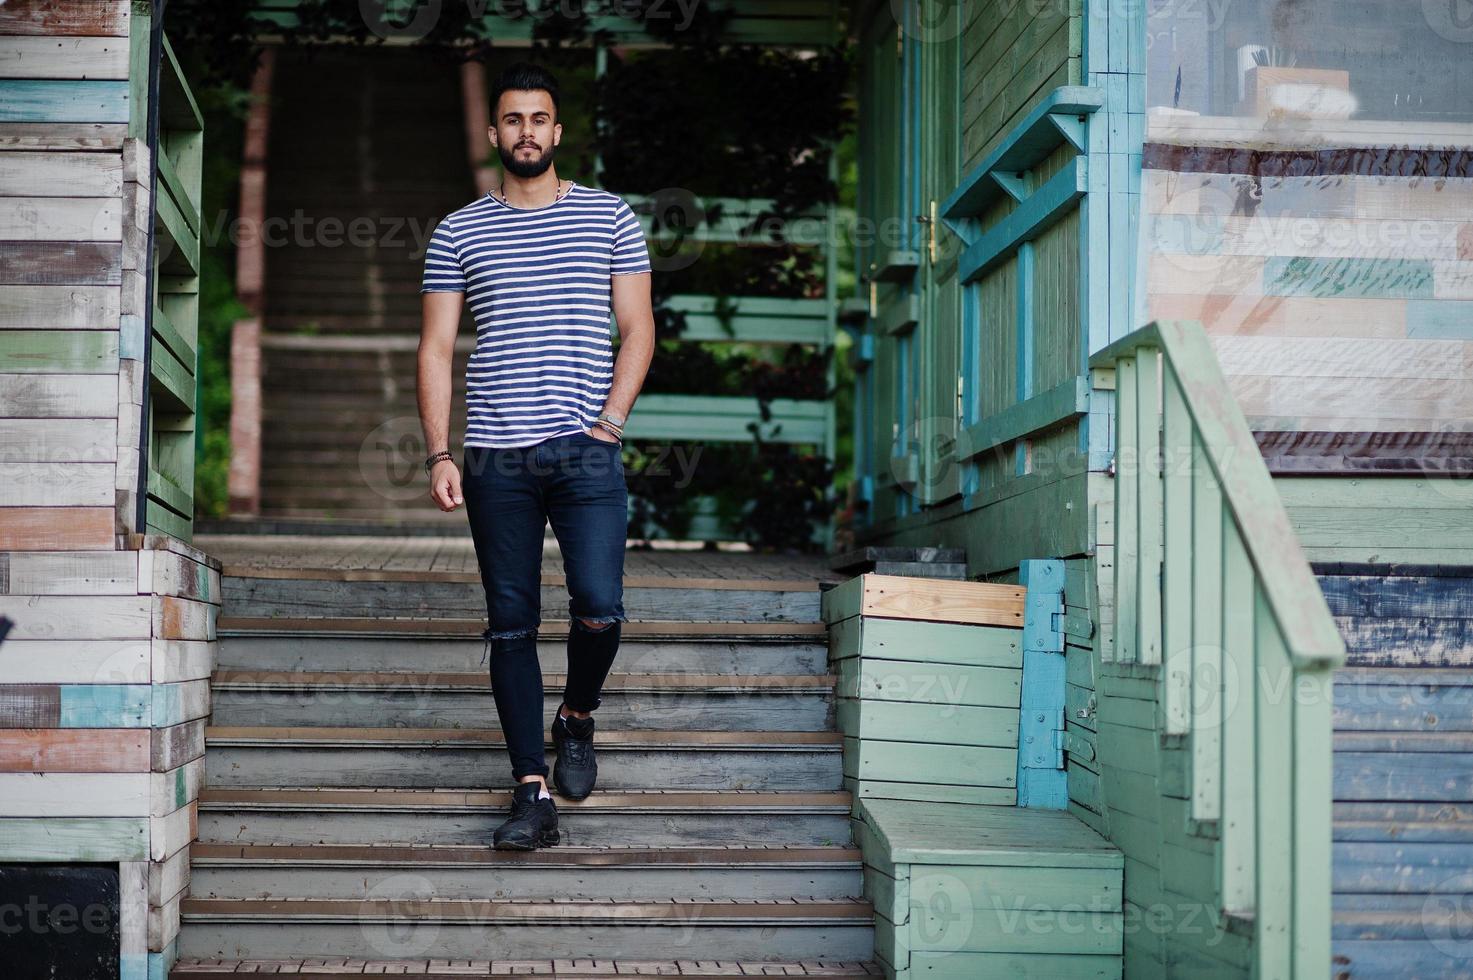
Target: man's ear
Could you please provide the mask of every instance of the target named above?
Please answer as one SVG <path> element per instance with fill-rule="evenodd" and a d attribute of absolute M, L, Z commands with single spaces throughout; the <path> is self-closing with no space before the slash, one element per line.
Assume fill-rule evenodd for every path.
<path fill-rule="evenodd" d="M 563 128 L 561 123 L 555 123 L 554 128 L 554 146 L 559 145 L 561 140 L 562 132 Z"/>
<path fill-rule="evenodd" d="M 488 128 L 488 135 L 491 145 L 495 148 L 498 144 L 497 132 L 494 125 L 490 125 Z"/>

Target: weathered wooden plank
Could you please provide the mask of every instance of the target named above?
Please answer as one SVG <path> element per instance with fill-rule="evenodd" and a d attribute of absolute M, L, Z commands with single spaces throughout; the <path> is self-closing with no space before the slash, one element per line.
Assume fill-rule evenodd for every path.
<path fill-rule="evenodd" d="M 831 621 L 853 615 L 1021 628 L 1023 620 L 1023 588 L 977 582 L 965 582 L 867 573 L 849 580 L 824 594 L 825 619 Z"/>
<path fill-rule="evenodd" d="M 1016 669 L 944 664 L 930 664 L 914 661 L 893 661 L 864 658 L 860 660 L 845 660 L 838 663 L 836 693 L 840 698 L 860 698 L 945 705 L 971 705 L 1014 708 L 1018 707 L 1021 690 L 1021 671 Z"/>
<path fill-rule="evenodd" d="M 932 704 L 840 698 L 836 708 L 838 730 L 860 738 L 899 741 L 913 740 L 922 731 L 936 744 L 1016 747 L 1018 736 L 1018 710 L 1012 707 L 1000 708 L 953 704 L 939 708 Z"/>
<path fill-rule="evenodd" d="M 129 119 L 129 83 L 125 80 L 68 80 L 0 79 L 0 122 L 123 123 Z"/>
<path fill-rule="evenodd" d="M 122 242 L 122 212 L 120 199 L 104 197 L 75 198 L 26 197 L 0 197 L 0 234 L 7 240 L 33 242 Z"/>
<path fill-rule="evenodd" d="M 129 31 L 129 6 L 127 0 L 74 0 L 61 4 L 40 0 L 12 0 L 0 7 L 0 35 L 37 36 L 89 36 L 127 38 Z"/>
<path fill-rule="evenodd" d="M 128 79 L 128 44 L 126 40 L 107 37 L 10 36 L 0 52 L 0 76 L 7 78 L 40 79 Z"/>
<path fill-rule="evenodd" d="M 151 730 L 151 769 L 156 772 L 163 772 L 177 769 L 194 760 L 203 757 L 205 751 L 206 719 L 197 719 L 167 728 L 156 728 Z"/>
<path fill-rule="evenodd" d="M 1002 807 L 980 808 L 956 804 L 866 800 L 857 809 L 857 814 L 875 833 L 894 863 L 935 865 L 1113 869 L 1124 867 L 1119 849 L 1063 811 Z"/>
<path fill-rule="evenodd" d="M 57 730 L 36 729 L 0 730 L 0 772 L 109 772 L 118 773 L 147 772 L 149 768 L 149 738 L 148 733 L 133 729 Z"/>
<path fill-rule="evenodd" d="M 843 775 L 860 780 L 875 779 L 897 781 L 910 780 L 941 783 L 952 781 L 960 785 L 1007 787 L 1016 787 L 1016 748 L 968 745 L 948 745 L 944 755 L 934 750 L 935 743 L 922 741 L 894 742 L 871 739 L 846 739 L 843 754 Z"/>
<path fill-rule="evenodd" d="M 46 684 L 91 683 L 99 680 L 119 684 L 147 684 L 150 678 L 150 640 L 143 638 L 131 640 L 42 640 L 8 639 L 0 647 L 0 676 L 14 684 Z"/>
<path fill-rule="evenodd" d="M 0 817 L 127 817 L 148 815 L 148 773 L 0 773 Z"/>
<path fill-rule="evenodd" d="M 42 817 L 0 819 L 0 857 L 7 861 L 96 861 L 145 860 L 148 852 L 148 821 L 146 817 L 99 818 L 48 815 Z"/>
<path fill-rule="evenodd" d="M 117 392 L 102 384 L 92 375 L 35 375 L 14 374 L 5 376 L 5 383 L 0 388 L 0 417 L 21 418 L 97 418 L 116 414 L 118 405 Z"/>
<path fill-rule="evenodd" d="M 82 331 L 14 330 L 0 332 L 0 355 L 7 373 L 96 374 L 116 374 L 118 370 L 119 350 L 119 335 L 116 331 L 88 330 Z"/>

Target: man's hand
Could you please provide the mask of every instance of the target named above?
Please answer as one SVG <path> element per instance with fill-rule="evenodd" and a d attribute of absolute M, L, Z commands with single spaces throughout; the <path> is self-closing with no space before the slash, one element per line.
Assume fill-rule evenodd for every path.
<path fill-rule="evenodd" d="M 437 462 L 431 472 L 431 497 L 444 513 L 453 511 L 463 502 L 461 476 L 457 466 L 450 459 Z"/>
<path fill-rule="evenodd" d="M 595 425 L 585 431 L 585 433 L 597 439 L 608 442 L 617 443 L 618 439 L 601 426 Z"/>

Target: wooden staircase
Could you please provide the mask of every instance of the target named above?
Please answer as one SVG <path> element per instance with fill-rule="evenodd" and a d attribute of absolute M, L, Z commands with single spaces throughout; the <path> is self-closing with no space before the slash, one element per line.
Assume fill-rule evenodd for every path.
<path fill-rule="evenodd" d="M 452 62 L 412 48 L 376 47 L 366 50 L 330 47 L 312 53 L 277 50 L 270 130 L 266 217 L 288 223 L 266 252 L 263 335 L 261 515 L 284 517 L 435 520 L 448 516 L 426 507 L 415 476 L 424 455 L 416 408 L 416 353 L 421 323 L 419 290 L 425 242 L 440 218 L 477 197 L 467 154 L 459 74 Z M 463 405 L 465 365 L 475 338 L 467 316 L 452 373 L 454 404 Z M 461 445 L 464 412 L 452 412 L 451 445 Z"/>
<path fill-rule="evenodd" d="M 1347 644 L 1347 664 L 1335 676 L 1335 771 L 1333 975 L 1342 978 L 1416 977 L 1420 980 L 1473 976 L 1473 936 L 1467 928 L 1467 895 L 1473 891 L 1473 619 L 1473 568 L 1338 568 L 1318 579 Z"/>
<path fill-rule="evenodd" d="M 614 976 L 635 970 L 712 976 L 768 972 L 858 977 L 873 974 L 873 911 L 862 895 L 861 860 L 850 833 L 850 794 L 841 789 L 841 751 L 816 584 L 757 582 L 706 591 L 674 578 L 663 588 L 626 581 L 625 608 L 728 613 L 723 622 L 630 622 L 598 712 L 599 788 L 583 802 L 558 801 L 563 844 L 533 852 L 494 851 L 489 837 L 510 806 L 510 772 L 482 658 L 484 622 L 466 611 L 482 600 L 479 584 L 324 578 L 245 578 L 227 571 L 205 776 L 174 980 L 194 980 L 227 972 L 404 972 L 424 976 L 496 975 L 513 972 Z M 541 642 L 548 723 L 558 704 L 565 662 L 566 593 L 546 587 Z M 446 618 L 409 620 L 398 614 L 424 599 L 426 588 L 444 600 Z"/>

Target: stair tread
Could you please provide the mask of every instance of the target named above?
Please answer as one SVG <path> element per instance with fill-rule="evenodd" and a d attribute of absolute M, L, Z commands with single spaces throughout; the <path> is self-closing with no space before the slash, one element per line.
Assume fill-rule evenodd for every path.
<path fill-rule="evenodd" d="M 286 742 L 313 744 L 345 743 L 356 746 L 371 744 L 396 745 L 420 743 L 467 745 L 506 745 L 504 732 L 493 729 L 436 729 L 345 727 L 318 727 L 212 726 L 205 729 L 206 744 L 278 744 Z M 843 734 L 835 731 L 634 730 L 600 730 L 595 743 L 601 748 L 630 747 L 655 747 L 692 748 L 760 746 L 779 747 L 795 745 L 838 750 L 842 745 Z"/>
<path fill-rule="evenodd" d="M 227 807 L 249 804 L 299 808 L 305 806 L 351 808 L 509 808 L 513 793 L 509 790 L 455 789 L 407 789 L 383 787 L 342 788 L 334 787 L 306 788 L 271 787 L 255 788 L 224 788 L 204 787 L 198 799 L 202 809 Z M 708 811 L 717 810 L 760 810 L 780 812 L 797 809 L 825 808 L 847 812 L 852 805 L 852 793 L 843 790 L 817 792 L 741 790 L 694 791 L 672 790 L 635 790 L 601 791 L 579 801 L 558 801 L 559 811 L 638 810 L 646 809 Z"/>
<path fill-rule="evenodd" d="M 233 973 L 339 977 L 347 973 L 364 973 L 371 965 L 387 974 L 417 976 L 425 980 L 438 980 L 471 976 L 501 976 L 535 974 L 543 977 L 576 976 L 581 980 L 632 975 L 674 975 L 693 980 L 739 976 L 794 976 L 855 977 L 884 975 L 882 966 L 872 961 L 803 960 L 799 961 L 747 961 L 704 959 L 676 960 L 549 959 L 453 960 L 441 959 L 391 960 L 366 960 L 341 958 L 277 959 L 211 959 L 180 957 L 169 976 L 175 980 L 193 980 Z"/>
<path fill-rule="evenodd" d="M 485 629 L 485 619 L 354 617 L 304 617 L 298 618 L 221 616 L 216 624 L 219 634 L 314 634 L 337 633 L 414 635 L 422 639 L 445 637 L 480 639 Z M 716 639 L 800 636 L 821 639 L 828 633 L 824 622 L 782 621 L 704 621 L 684 620 L 658 621 L 627 621 L 621 628 L 621 639 L 696 637 Z M 570 621 L 543 619 L 539 635 L 544 638 L 562 637 L 568 632 Z"/>
<path fill-rule="evenodd" d="M 693 898 L 624 900 L 620 899 L 452 898 L 319 899 L 302 897 L 262 899 L 218 899 L 186 898 L 181 901 L 181 915 L 187 920 L 208 917 L 339 919 L 350 921 L 371 921 L 388 918 L 400 921 L 409 916 L 483 924 L 492 916 L 515 921 L 608 920 L 612 917 L 624 922 L 639 919 L 688 922 L 693 908 L 706 923 L 722 918 L 737 922 L 754 920 L 849 920 L 868 924 L 874 912 L 870 901 L 860 898 L 838 899 L 795 897 L 780 899 L 741 899 Z"/>
<path fill-rule="evenodd" d="M 407 684 L 417 691 L 435 687 L 490 691 L 487 672 L 344 671 L 272 670 L 261 671 L 218 669 L 213 676 L 214 690 L 293 689 L 316 686 L 371 688 L 386 687 L 401 688 Z M 743 674 L 633 673 L 611 672 L 603 684 L 604 690 L 623 691 L 672 689 L 690 691 L 730 689 L 744 691 L 756 688 L 790 690 L 798 689 L 831 690 L 837 683 L 837 676 L 829 674 Z M 566 683 L 567 673 L 544 672 L 544 684 L 561 686 Z"/>
<path fill-rule="evenodd" d="M 591 867 L 676 866 L 753 866 L 771 863 L 790 865 L 855 865 L 862 859 L 858 847 L 835 845 L 755 845 L 657 846 L 627 845 L 566 845 L 529 851 L 502 851 L 476 844 L 419 844 L 403 842 L 316 845 L 236 843 L 197 843 L 191 846 L 191 864 L 234 865 L 243 863 L 358 866 L 377 863 L 414 866 L 565 865 Z"/>

